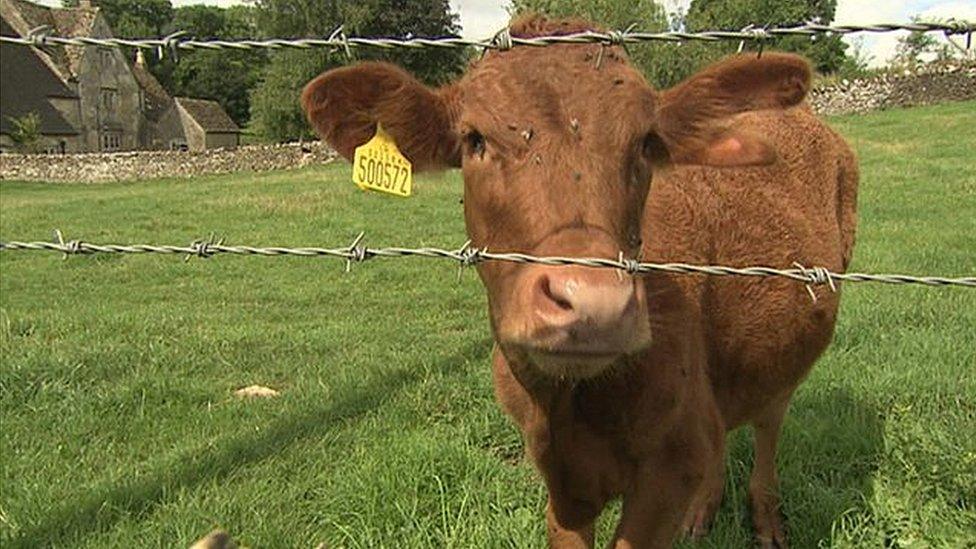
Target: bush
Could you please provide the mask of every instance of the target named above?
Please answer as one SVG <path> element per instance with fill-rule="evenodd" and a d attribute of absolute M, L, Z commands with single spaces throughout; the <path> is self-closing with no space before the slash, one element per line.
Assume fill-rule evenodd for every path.
<path fill-rule="evenodd" d="M 335 54 L 324 50 L 287 50 L 274 54 L 266 67 L 263 81 L 252 91 L 250 104 L 251 110 L 251 131 L 265 141 L 282 142 L 313 138 L 314 134 L 306 121 L 299 102 L 302 86 L 323 71 L 341 64 Z"/>
<path fill-rule="evenodd" d="M 39 115 L 35 112 L 31 112 L 19 117 L 9 117 L 8 119 L 13 126 L 13 130 L 10 134 L 10 138 L 14 143 L 17 150 L 24 153 L 37 153 L 42 151 L 41 144 L 41 120 Z"/>
<path fill-rule="evenodd" d="M 340 20 L 349 36 L 391 37 L 456 35 L 460 28 L 447 0 L 371 0 L 362 2 L 330 3 L 313 0 L 257 0 L 257 24 L 261 31 L 274 36 L 329 36 Z M 300 51 L 285 51 L 274 54 L 265 69 L 261 83 L 251 92 L 252 130 L 267 140 L 280 142 L 312 137 L 299 104 L 300 91 L 306 83 L 323 71 L 350 62 L 342 52 Z M 460 49 L 381 50 L 372 48 L 358 48 L 353 50 L 355 60 L 382 60 L 399 64 L 427 84 L 438 85 L 454 79 L 462 70 L 470 52 Z"/>

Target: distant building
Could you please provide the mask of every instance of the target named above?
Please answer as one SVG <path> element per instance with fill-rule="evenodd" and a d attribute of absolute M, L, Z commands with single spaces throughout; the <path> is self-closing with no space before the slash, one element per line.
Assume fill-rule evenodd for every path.
<path fill-rule="evenodd" d="M 86 149 L 80 144 L 80 134 L 77 128 L 80 115 L 78 95 L 70 89 L 33 49 L 9 43 L 0 43 L 0 115 L 0 150 L 13 149 L 14 143 L 11 137 L 15 130 L 14 122 L 33 114 L 39 116 L 41 140 L 38 148 L 51 152 L 73 152 Z M 4 19 L 0 19 L 0 34 L 11 36 L 16 35 Z"/>
<path fill-rule="evenodd" d="M 231 148 L 239 146 L 240 134 L 241 130 L 236 124 L 216 101 L 180 97 L 175 99 L 177 108 L 183 127 L 188 148 L 194 151 L 215 148 Z"/>
<path fill-rule="evenodd" d="M 132 68 L 134 75 L 142 90 L 143 110 L 146 123 L 144 127 L 142 140 L 145 148 L 199 151 L 218 147 L 231 148 L 239 146 L 241 130 L 217 102 L 209 100 L 186 98 L 173 99 L 149 71 L 146 67 L 141 50 Z"/>
<path fill-rule="evenodd" d="M 176 110 L 175 103 L 172 98 L 147 68 L 142 51 L 138 50 L 136 56 L 136 61 L 131 67 L 132 73 L 140 88 L 142 111 L 144 123 L 140 130 L 139 142 L 143 148 L 156 150 L 165 149 L 182 149 L 185 142 L 184 131 L 178 117 L 173 121 Z"/>
<path fill-rule="evenodd" d="M 42 49 L 3 43 L 2 70 L 3 92 L 0 98 L 0 148 L 11 148 L 11 120 L 35 111 L 40 118 L 44 150 L 70 152 L 189 148 L 195 150 L 220 146 L 236 146 L 239 142 L 239 129 L 216 102 L 205 101 L 206 106 L 180 107 L 146 68 L 140 52 L 133 64 L 119 48 L 92 46 L 46 46 Z M 104 38 L 114 36 L 111 29 L 93 0 L 81 0 L 77 8 L 49 8 L 23 0 L 0 0 L 0 16 L 3 34 L 27 36 L 32 29 L 46 27 L 59 36 Z M 200 100 L 180 100 L 196 103 Z"/>

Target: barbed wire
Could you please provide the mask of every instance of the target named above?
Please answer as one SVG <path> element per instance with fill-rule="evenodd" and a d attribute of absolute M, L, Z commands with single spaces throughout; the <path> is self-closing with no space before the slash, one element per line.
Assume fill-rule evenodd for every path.
<path fill-rule="evenodd" d="M 40 47 L 56 45 L 79 46 L 127 47 L 175 53 L 180 50 L 233 50 L 334 48 L 342 50 L 349 54 L 351 48 L 366 47 L 385 49 L 404 48 L 411 49 L 434 48 L 477 48 L 506 50 L 518 45 L 540 47 L 558 44 L 588 44 L 619 45 L 650 42 L 719 41 L 767 41 L 773 38 L 791 36 L 813 36 L 826 34 L 845 35 L 855 33 L 885 33 L 901 31 L 924 32 L 940 32 L 949 35 L 971 35 L 976 29 L 976 22 L 951 19 L 947 21 L 864 25 L 827 25 L 812 23 L 789 27 L 750 27 L 737 31 L 714 31 L 688 32 L 682 31 L 646 32 L 629 29 L 604 32 L 588 31 L 569 34 L 532 37 L 513 37 L 506 29 L 489 39 L 468 39 L 456 36 L 434 37 L 368 37 L 346 36 L 341 26 L 327 38 L 265 39 L 223 40 L 219 39 L 199 40 L 191 38 L 183 30 L 164 37 L 140 39 L 55 36 L 50 34 L 50 26 L 33 29 L 24 37 L 0 36 L 0 42 Z"/>
<path fill-rule="evenodd" d="M 40 241 L 27 242 L 15 241 L 0 242 L 0 251 L 55 251 L 67 255 L 83 254 L 167 254 L 206 258 L 221 254 L 274 257 L 286 256 L 307 257 L 333 257 L 345 260 L 347 272 L 352 264 L 379 257 L 392 258 L 416 257 L 453 260 L 463 267 L 474 265 L 483 261 L 497 261 L 558 266 L 572 265 L 620 270 L 633 275 L 654 272 L 719 276 L 774 277 L 784 278 L 812 285 L 827 285 L 834 290 L 836 281 L 857 282 L 869 282 L 904 285 L 912 284 L 932 287 L 953 286 L 976 288 L 976 277 L 919 276 L 896 274 L 838 273 L 822 267 L 808 267 L 798 264 L 788 270 L 762 266 L 740 267 L 678 263 L 653 263 L 624 258 L 622 252 L 617 259 L 550 256 L 541 257 L 523 253 L 498 253 L 470 246 L 470 241 L 457 249 L 429 247 L 414 248 L 396 247 L 373 248 L 362 246 L 362 233 L 348 246 L 334 248 L 312 247 L 266 247 L 225 245 L 222 240 L 197 240 L 188 245 L 116 244 L 94 244 L 78 240 L 66 241 L 57 230 L 55 242 Z"/>

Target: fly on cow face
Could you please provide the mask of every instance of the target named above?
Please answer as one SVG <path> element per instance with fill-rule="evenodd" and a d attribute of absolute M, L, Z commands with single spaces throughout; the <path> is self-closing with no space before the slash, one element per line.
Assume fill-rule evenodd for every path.
<path fill-rule="evenodd" d="M 538 48 L 523 47 L 491 52 L 473 64 L 461 79 L 437 90 L 426 87 L 401 69 L 386 63 L 367 63 L 326 72 L 306 86 L 301 100 L 316 131 L 347 158 L 382 125 L 418 170 L 449 166 L 462 168 L 466 228 L 474 246 L 536 255 L 614 258 L 639 254 L 641 221 L 654 166 L 668 162 L 717 165 L 751 165 L 769 162 L 775 155 L 762 139 L 734 129 L 733 116 L 743 111 L 794 104 L 803 97 L 810 70 L 803 60 L 771 54 L 760 60 L 742 58 L 703 73 L 671 90 L 658 94 L 628 62 L 622 48 L 595 44 L 572 44 Z M 477 267 L 487 291 L 494 337 L 510 360 L 558 377 L 590 377 L 646 348 L 650 341 L 645 289 L 637 279 L 601 269 L 487 262 Z M 516 21 L 510 31 L 516 37 L 575 33 L 593 28 L 579 21 L 551 22 L 539 17 Z"/>
<path fill-rule="evenodd" d="M 657 151 L 645 146 L 653 129 L 655 93 L 621 55 L 606 56 L 598 68 L 593 61 L 600 44 L 539 49 L 525 48 L 489 53 L 456 84 L 459 98 L 458 134 L 464 136 L 461 165 L 465 183 L 465 217 L 469 235 L 478 246 L 550 256 L 602 257 L 635 256 L 639 250 L 639 224 Z M 552 375 L 578 377 L 593 376 L 620 359 L 645 347 L 650 342 L 643 289 L 632 277 L 585 268 L 485 264 L 478 269 L 488 290 L 493 327 L 500 344 L 517 362 L 527 362 Z"/>
<path fill-rule="evenodd" d="M 654 94 L 641 75 L 619 56 L 607 57 L 599 69 L 589 58 L 604 45 L 583 45 L 540 49 L 523 48 L 491 53 L 473 66 L 457 85 L 459 100 L 457 132 L 463 136 L 462 159 L 470 235 L 477 244 L 497 249 L 550 253 L 582 253 L 605 257 L 634 253 L 627 236 L 635 231 L 650 181 L 655 149 L 645 146 L 653 132 Z M 565 227 L 603 232 L 602 243 L 581 243 L 577 250 L 553 250 L 546 239 Z"/>

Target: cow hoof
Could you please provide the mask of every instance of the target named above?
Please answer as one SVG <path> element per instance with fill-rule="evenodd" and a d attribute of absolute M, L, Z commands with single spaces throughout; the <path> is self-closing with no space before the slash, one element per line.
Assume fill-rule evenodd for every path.
<path fill-rule="evenodd" d="M 683 529 L 684 535 L 694 541 L 699 541 L 707 535 L 713 522 L 719 506 L 720 499 L 717 501 L 710 501 L 702 503 L 696 503 L 694 507 L 690 509 L 686 517 Z"/>
<path fill-rule="evenodd" d="M 753 507 L 753 521 L 756 541 L 758 546 L 764 549 L 787 549 L 788 545 L 785 526 L 777 505 L 773 504 L 771 505 L 767 504 Z"/>
<path fill-rule="evenodd" d="M 691 513 L 684 524 L 683 531 L 686 537 L 694 541 L 698 541 L 707 536 L 714 516 L 714 512 L 709 513 L 705 512 L 699 512 Z"/>
<path fill-rule="evenodd" d="M 765 539 L 761 537 L 757 536 L 758 546 L 764 549 L 788 549 L 788 545 L 784 539 Z"/>
<path fill-rule="evenodd" d="M 724 488 L 724 476 L 720 474 L 713 478 L 707 485 L 703 486 L 687 511 L 683 525 L 682 531 L 686 537 L 694 541 L 698 541 L 708 535 L 722 501 Z"/>

